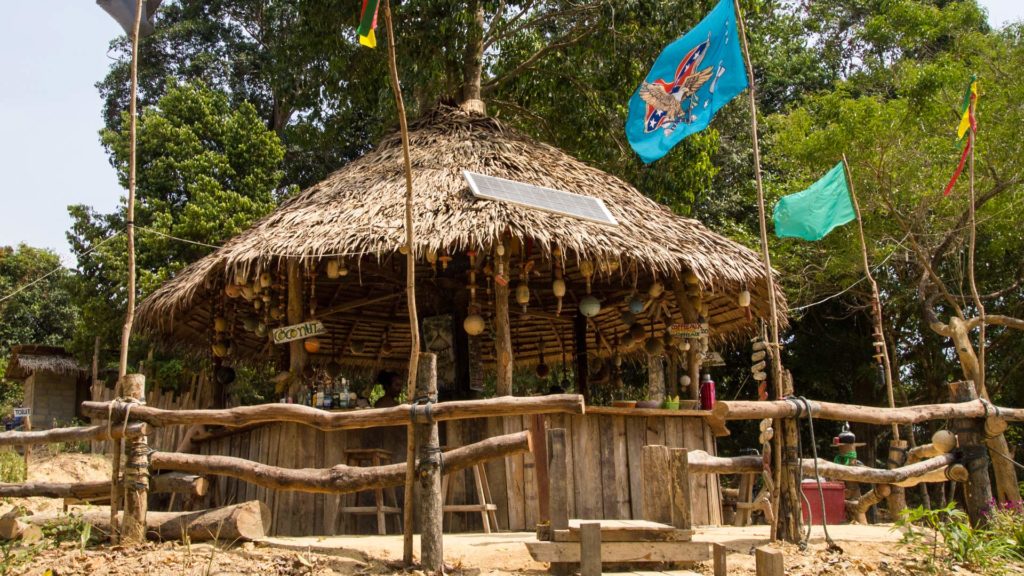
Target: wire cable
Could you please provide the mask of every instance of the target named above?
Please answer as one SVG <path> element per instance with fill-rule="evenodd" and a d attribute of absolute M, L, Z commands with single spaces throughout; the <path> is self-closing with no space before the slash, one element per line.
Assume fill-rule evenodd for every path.
<path fill-rule="evenodd" d="M 47 278 L 60 271 L 68 269 L 62 264 L 56 267 L 45 274 L 28 283 L 21 286 L 10 293 L 0 298 L 0 303 L 10 299 Z M 124 233 L 120 231 L 95 244 L 86 251 L 81 254 L 81 256 L 86 256 L 108 242 Z"/>
<path fill-rule="evenodd" d="M 866 275 L 862 277 L 841 291 L 826 297 L 821 300 L 800 306 L 791 308 L 790 312 L 796 312 L 816 306 L 838 297 L 848 292 L 867 279 Z M 873 267 L 873 271 L 877 271 L 898 252 L 894 251 L 875 266 Z M 897 245 L 902 246 L 902 244 L 909 236 L 909 232 L 904 238 L 896 242 Z"/>
<path fill-rule="evenodd" d="M 787 398 L 792 402 L 797 401 L 803 404 L 807 417 L 810 432 L 815 476 L 820 500 L 822 517 L 822 526 L 826 542 L 829 550 L 843 553 L 843 549 L 837 545 L 828 532 L 827 523 L 825 502 L 821 480 L 818 468 L 818 457 L 813 420 L 813 415 L 810 408 L 809 401 L 804 396 L 794 397 L 791 396 Z M 808 539 L 809 541 L 810 530 L 810 526 L 808 529 Z M 802 453 L 798 456 L 802 459 Z M 802 463 L 800 467 L 802 471 Z M 802 485 L 800 489 L 802 493 Z"/>

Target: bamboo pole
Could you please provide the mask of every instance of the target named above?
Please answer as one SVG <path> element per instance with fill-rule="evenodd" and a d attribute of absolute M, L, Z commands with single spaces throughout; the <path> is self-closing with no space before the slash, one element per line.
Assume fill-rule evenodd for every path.
<path fill-rule="evenodd" d="M 132 56 L 130 64 L 129 171 L 126 224 L 128 267 L 127 290 L 127 306 L 122 332 L 116 392 L 120 392 L 122 380 L 127 373 L 128 355 L 135 308 L 136 288 L 136 269 L 134 231 L 134 215 L 136 184 L 137 95 L 138 89 L 138 51 L 143 4 L 143 0 L 136 0 L 132 37 Z M 117 513 L 118 509 L 116 478 L 120 476 L 120 467 L 122 444 L 121 440 L 113 439 L 110 444 L 112 452 L 112 470 L 110 515 L 111 539 L 114 543 L 118 542 L 119 534 Z"/>
<path fill-rule="evenodd" d="M 772 360 L 772 373 L 776 398 L 782 398 L 783 382 L 775 288 L 768 242 L 758 132 L 756 98 L 756 86 L 750 57 L 743 16 L 738 0 L 733 0 L 749 85 L 748 92 L 751 121 L 751 131 L 758 205 L 760 241 L 769 305 L 771 340 L 769 347 L 769 353 Z M 782 467 L 782 454 L 785 447 L 785 433 L 776 433 L 774 437 L 774 472 L 776 489 L 772 495 L 772 506 L 776 512 L 771 531 L 771 539 L 776 540 L 779 536 L 778 531 L 783 516 L 779 513 L 782 502 L 782 493 L 786 493 L 788 516 L 786 539 L 796 542 L 799 538 L 798 524 L 800 519 L 795 493 L 794 479 L 785 479 Z M 781 422 L 776 422 L 776 430 L 782 431 Z"/>
<path fill-rule="evenodd" d="M 834 403 L 809 400 L 808 404 L 813 417 L 817 419 L 855 422 L 885 426 L 894 423 L 905 425 L 934 420 L 944 420 L 954 418 L 983 418 L 997 414 L 999 419 L 1010 421 L 1024 421 L 1024 409 L 999 407 L 975 399 L 970 401 L 889 408 Z M 709 418 L 721 421 L 736 420 L 759 420 L 765 418 L 782 418 L 805 417 L 803 403 L 795 404 L 786 400 L 766 401 L 738 401 L 722 400 L 716 402 Z"/>
<path fill-rule="evenodd" d="M 980 319 L 979 326 L 978 355 L 978 369 L 974 377 L 978 395 L 982 397 L 988 397 L 985 378 L 986 324 L 986 312 L 978 291 L 975 279 L 976 225 L 975 202 L 975 147 L 976 143 L 975 116 L 975 99 L 971 98 L 969 113 L 972 119 L 969 125 L 969 143 L 970 149 L 969 166 L 969 223 L 970 229 L 968 259 L 968 277 L 972 296 Z"/>
<path fill-rule="evenodd" d="M 389 0 L 384 0 L 384 13 L 388 39 L 388 60 L 391 84 L 395 99 L 400 127 L 406 187 L 405 220 L 407 268 L 406 285 L 411 343 L 407 385 L 408 400 L 412 400 L 415 395 L 418 370 L 419 338 L 415 291 L 415 257 L 413 211 L 414 200 L 407 120 L 398 72 L 392 17 Z M 411 566 L 413 562 L 413 520 L 412 505 L 414 484 L 415 450 L 414 430 L 411 422 L 407 427 L 407 469 L 404 493 L 403 534 L 403 559 L 406 566 Z"/>

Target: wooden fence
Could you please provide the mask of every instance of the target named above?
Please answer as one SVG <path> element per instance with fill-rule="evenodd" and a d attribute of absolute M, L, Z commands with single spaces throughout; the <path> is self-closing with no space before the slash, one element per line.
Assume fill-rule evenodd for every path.
<path fill-rule="evenodd" d="M 690 415 L 656 416 L 630 416 L 628 410 L 594 409 L 599 412 L 582 415 L 551 414 L 544 416 L 548 428 L 566 428 L 569 478 L 569 511 L 572 518 L 642 519 L 643 484 L 660 479 L 643 479 L 640 450 L 646 445 L 662 445 L 714 452 L 714 440 L 702 418 Z M 391 451 L 397 463 L 405 460 L 405 427 L 396 427 L 326 432 L 294 423 L 273 423 L 247 429 L 202 442 L 199 452 L 205 455 L 233 456 L 284 468 L 328 468 L 342 462 L 347 448 L 382 448 Z M 218 477 L 210 494 L 217 506 L 257 499 L 264 501 L 274 513 L 273 532 L 278 535 L 338 534 L 341 524 L 337 518 L 338 496 L 266 489 L 235 478 Z M 485 467 L 493 502 L 496 506 L 501 530 L 532 531 L 537 523 L 538 505 L 533 453 L 526 453 L 488 462 Z M 442 441 L 449 450 L 485 439 L 527 429 L 533 416 L 510 416 L 441 422 Z M 692 474 L 690 478 L 694 524 L 721 524 L 720 491 L 716 475 Z M 450 479 L 450 504 L 476 503 L 476 492 L 471 469 L 454 473 Z M 470 513 L 447 514 L 445 530 L 474 532 L 483 528 L 478 514 Z M 355 524 L 357 532 L 368 532 L 375 525 L 368 519 Z"/>

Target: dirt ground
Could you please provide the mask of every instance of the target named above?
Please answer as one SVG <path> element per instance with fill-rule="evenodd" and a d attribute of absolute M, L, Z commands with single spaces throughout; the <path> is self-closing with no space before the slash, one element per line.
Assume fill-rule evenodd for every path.
<path fill-rule="evenodd" d="M 0 545 L 0 576 L 19 575 L 89 576 L 94 575 L 131 576 L 264 574 L 269 575 L 362 575 L 399 573 L 402 548 L 401 536 L 342 536 L 334 537 L 274 538 L 235 546 L 165 542 L 130 548 L 102 545 L 81 549 L 77 543 Z M 900 543 L 901 534 L 890 525 L 860 526 L 830 526 L 831 536 L 843 550 L 842 554 L 827 551 L 820 526 L 814 529 L 809 547 L 804 551 L 789 543 L 775 546 L 785 553 L 786 574 L 797 576 L 891 576 L 922 573 L 915 555 Z M 531 560 L 524 543 L 536 538 L 533 533 L 448 534 L 444 536 L 445 556 L 452 573 L 474 575 L 547 574 L 547 565 Z M 102 480 L 109 477 L 109 461 L 103 456 L 68 454 L 53 456 L 42 454 L 30 461 L 29 480 L 60 482 Z M 755 575 L 754 549 L 768 542 L 767 526 L 742 527 L 697 527 L 695 540 L 725 544 L 729 550 L 729 575 Z M 62 502 L 47 498 L 10 499 L 0 505 L 0 514 L 19 504 L 37 513 L 59 511 Z M 674 571 L 670 574 L 712 574 L 711 562 L 694 565 L 691 571 Z M 1010 573 L 1024 574 L 1016 567 L 1002 567 Z M 969 576 L 974 572 L 961 568 L 954 573 Z M 651 566 L 645 570 L 667 570 L 665 566 Z"/>

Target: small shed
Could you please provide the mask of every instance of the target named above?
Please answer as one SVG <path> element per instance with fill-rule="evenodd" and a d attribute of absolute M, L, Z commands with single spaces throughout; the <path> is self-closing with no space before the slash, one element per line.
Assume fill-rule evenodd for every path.
<path fill-rule="evenodd" d="M 31 409 L 31 421 L 34 429 L 45 429 L 65 425 L 80 416 L 79 407 L 82 401 L 89 399 L 88 375 L 71 354 L 62 347 L 31 344 L 13 346 L 4 378 L 19 381 L 23 384 L 24 396 L 23 406 Z"/>

